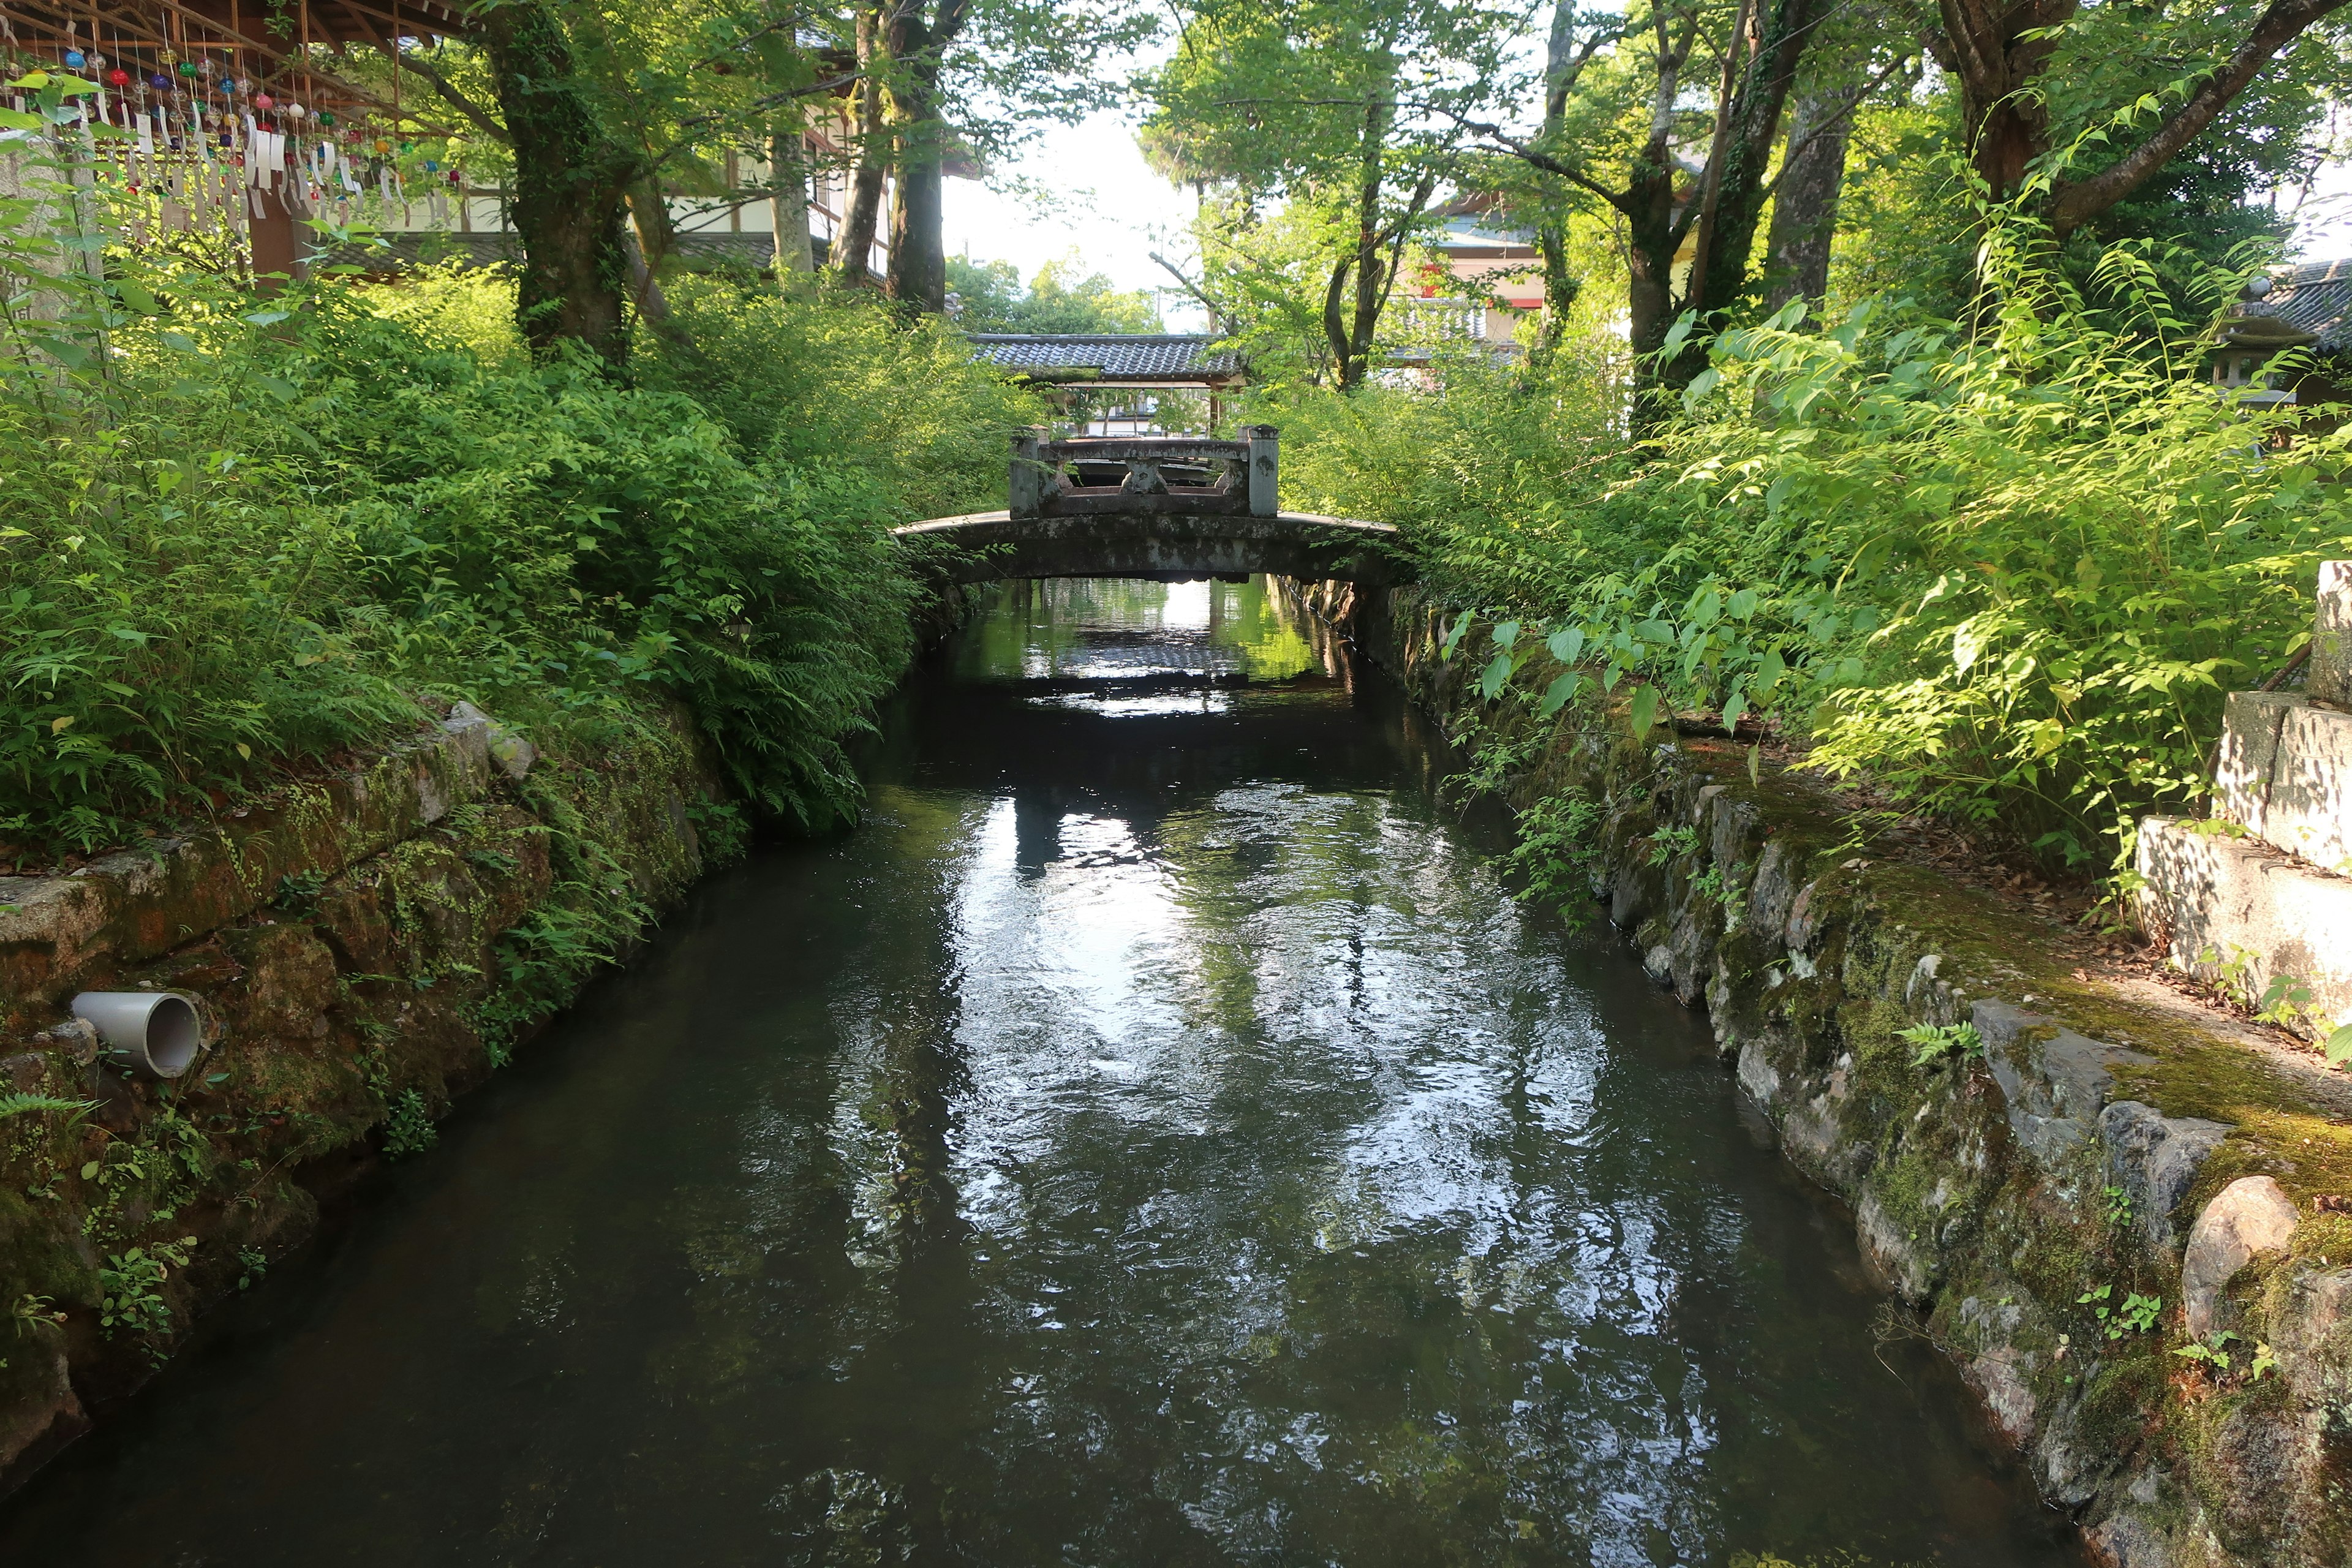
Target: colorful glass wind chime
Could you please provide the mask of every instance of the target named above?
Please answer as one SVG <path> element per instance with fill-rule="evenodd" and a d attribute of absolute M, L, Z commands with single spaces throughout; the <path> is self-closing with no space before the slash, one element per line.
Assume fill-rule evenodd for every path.
<path fill-rule="evenodd" d="M 115 57 L 80 44 L 73 22 L 55 61 L 27 61 L 10 26 L 0 18 L 20 79 L 28 69 L 55 67 L 94 86 L 76 102 L 84 122 L 111 126 L 128 134 L 95 144 L 100 171 L 121 178 L 129 191 L 156 196 L 166 229 L 230 228 L 268 216 L 264 203 L 274 200 L 297 217 L 321 217 L 345 225 L 362 216 L 371 197 L 400 212 L 402 225 L 414 223 L 414 198 L 402 163 L 414 161 L 415 143 L 373 125 L 347 122 L 330 109 L 313 110 L 244 73 L 241 49 L 229 44 L 148 50 L 156 63 L 144 70 L 118 44 Z M 421 165 L 430 181 L 422 194 L 429 225 L 447 227 L 453 194 L 463 199 L 463 171 L 429 157 Z M 20 112 L 28 106 L 20 90 L 8 100 Z"/>

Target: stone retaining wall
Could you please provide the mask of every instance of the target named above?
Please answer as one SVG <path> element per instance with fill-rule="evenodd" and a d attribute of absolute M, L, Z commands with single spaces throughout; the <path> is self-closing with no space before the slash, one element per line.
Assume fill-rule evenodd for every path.
<path fill-rule="evenodd" d="M 1531 699 L 1559 672 L 1543 660 L 1520 673 L 1521 697 L 1486 704 L 1470 689 L 1482 659 L 1441 660 L 1439 616 L 1412 589 L 1377 594 L 1326 584 L 1302 595 L 1457 733 L 1466 719 L 1533 756 L 1510 786 L 1510 802 L 1580 801 L 1588 831 L 1559 850 L 1580 860 L 1594 897 L 1655 982 L 1709 1015 L 1724 1060 L 1775 1126 L 1789 1158 L 1851 1204 L 1863 1252 L 1967 1375 L 2001 1438 L 2023 1453 L 2047 1500 L 2075 1516 L 2097 1553 L 2127 1568 L 2342 1563 L 2352 1542 L 2352 1224 L 2336 1208 L 2352 1182 L 2342 1081 L 2242 1037 L 2183 1005 L 2089 980 L 2059 928 L 1927 868 L 1874 858 L 1824 790 L 1764 765 L 1727 740 L 1632 734 L 1621 714 L 1588 714 L 1538 727 Z M 2231 1365 L 2182 1355 L 2193 1331 L 2219 1348 Z M 2136 1295 L 2159 1302 L 2144 1330 L 2126 1310 Z"/>
<path fill-rule="evenodd" d="M 0 877 L 0 1091 L 82 1101 L 86 1111 L 32 1110 L 0 1120 L 0 1489 L 15 1483 L 168 1358 L 197 1310 L 251 1279 L 312 1230 L 320 1203 L 381 1156 L 430 1142 L 432 1119 L 490 1069 L 648 909 L 677 898 L 704 868 L 707 827 L 740 837 L 713 770 L 683 715 L 669 713 L 618 737 L 593 765 L 541 758 L 521 740 L 462 703 L 444 724 L 348 769 L 224 818 L 217 827 L 103 858 L 63 878 Z M 197 1004 L 206 1045 L 193 1068 L 168 1083 L 142 1076 L 108 1055 L 68 1006 L 79 990 L 179 992 Z"/>

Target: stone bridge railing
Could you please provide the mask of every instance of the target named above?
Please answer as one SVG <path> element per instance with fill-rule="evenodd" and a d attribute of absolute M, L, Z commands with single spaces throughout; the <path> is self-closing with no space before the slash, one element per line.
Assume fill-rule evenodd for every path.
<path fill-rule="evenodd" d="M 1009 510 L 1012 520 L 1148 513 L 1206 516 L 1277 516 L 1278 453 L 1276 426 L 1244 426 L 1241 440 L 1189 437 L 1049 438 L 1043 429 L 1033 429 L 1013 438 L 1009 489 Z"/>

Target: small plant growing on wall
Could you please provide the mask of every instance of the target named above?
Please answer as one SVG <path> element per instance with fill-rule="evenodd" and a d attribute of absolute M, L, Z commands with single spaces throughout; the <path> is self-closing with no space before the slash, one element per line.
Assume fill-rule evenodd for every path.
<path fill-rule="evenodd" d="M 1948 1062 L 1982 1059 L 1986 1052 L 1983 1038 L 1971 1021 L 1944 1026 L 1922 1025 L 1895 1032 L 1895 1037 L 1918 1047 L 1913 1066 L 1926 1068 L 1940 1067 Z"/>
<path fill-rule="evenodd" d="M 437 1133 L 424 1098 L 418 1089 L 412 1088 L 404 1091 L 393 1100 L 385 1126 L 383 1151 L 388 1157 L 399 1158 L 423 1152 L 437 1142 Z"/>
<path fill-rule="evenodd" d="M 1687 826 L 1676 826 L 1660 829 L 1651 836 L 1651 848 L 1647 862 L 1654 867 L 1664 866 L 1675 858 L 1694 852 L 1698 846 L 1697 829 Z"/>
<path fill-rule="evenodd" d="M 101 1288 L 100 1327 L 109 1339 L 124 1331 L 149 1339 L 148 1354 L 160 1363 L 167 1354 L 160 1342 L 170 1331 L 173 1312 L 161 1291 L 172 1270 L 184 1266 L 189 1251 L 198 1245 L 198 1237 L 185 1236 L 175 1242 L 158 1242 L 110 1256 L 99 1272 Z"/>
<path fill-rule="evenodd" d="M 1518 817 L 1519 842 L 1510 856 L 1511 867 L 1526 879 L 1528 895 L 1559 905 L 1571 923 L 1581 923 L 1587 917 L 1584 909 L 1599 863 L 1597 834 L 1601 814 L 1598 803 L 1584 797 L 1546 797 L 1536 802 Z"/>
<path fill-rule="evenodd" d="M 2114 1288 L 2110 1285 L 2101 1285 L 2077 1297 L 2077 1304 L 2089 1306 L 2109 1341 L 2116 1341 L 2155 1329 L 2162 1311 L 2162 1298 L 2128 1291 L 2120 1305 L 2110 1305 Z"/>

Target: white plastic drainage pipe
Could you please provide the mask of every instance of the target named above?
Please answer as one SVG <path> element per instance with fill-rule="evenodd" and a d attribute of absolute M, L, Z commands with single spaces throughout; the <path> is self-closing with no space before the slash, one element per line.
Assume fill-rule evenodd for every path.
<path fill-rule="evenodd" d="M 194 1007 L 187 997 L 167 992 L 83 993 L 73 997 L 72 1012 L 93 1026 L 108 1047 L 127 1057 L 150 1075 L 165 1079 L 179 1077 L 194 1061 L 201 1044 L 201 1025 Z"/>

